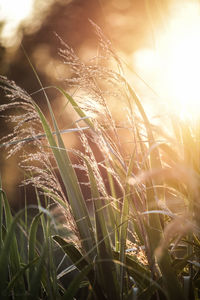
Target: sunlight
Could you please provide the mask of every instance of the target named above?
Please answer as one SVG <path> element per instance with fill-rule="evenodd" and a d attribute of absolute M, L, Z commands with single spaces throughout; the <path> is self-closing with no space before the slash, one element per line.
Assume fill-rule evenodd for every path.
<path fill-rule="evenodd" d="M 17 37 L 15 35 L 18 27 L 20 23 L 30 15 L 32 11 L 34 0 L 21 0 L 17 1 L 13 0 L 0 0 L 0 21 L 5 23 L 2 31 L 1 38 L 4 44 L 10 43 L 8 44 L 10 45 L 14 44 L 15 40 Z"/>
<path fill-rule="evenodd" d="M 163 57 L 163 67 L 166 73 L 165 74 L 173 99 L 173 103 L 176 109 L 178 109 L 182 117 L 190 117 L 189 115 L 197 112 L 200 108 L 200 91 L 199 87 L 200 71 L 200 18 L 199 11 L 195 4 L 189 3 L 177 11 L 179 14 L 170 20 L 168 33 L 161 40 L 160 46 L 161 44 L 160 52 Z"/>
<path fill-rule="evenodd" d="M 152 56 L 153 50 L 146 51 L 142 50 L 134 56 L 135 64 L 136 68 L 140 64 L 140 70 L 143 69 L 143 74 L 148 75 L 145 79 L 148 80 L 153 87 L 159 90 L 159 94 L 169 101 L 172 104 L 171 107 L 181 118 L 191 119 L 198 116 L 200 109 L 200 37 L 200 11 L 197 2 L 186 2 L 185 4 L 177 5 L 172 9 L 172 13 L 167 21 L 167 30 L 160 32 L 157 36 L 156 50 Z"/>

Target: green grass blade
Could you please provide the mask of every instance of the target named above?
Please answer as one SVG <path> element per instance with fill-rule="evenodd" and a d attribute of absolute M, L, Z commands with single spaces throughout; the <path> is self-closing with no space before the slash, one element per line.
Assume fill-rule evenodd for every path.
<path fill-rule="evenodd" d="M 149 282 L 151 278 L 151 273 L 136 259 L 138 258 L 130 255 L 126 255 L 126 263 L 128 267 L 128 272 L 131 277 L 136 281 L 137 285 L 141 290 L 146 288 L 149 286 Z"/>
<path fill-rule="evenodd" d="M 151 253 L 149 253 L 149 257 L 151 257 L 153 261 L 154 260 L 153 256 L 155 248 L 157 247 L 162 236 L 162 229 L 159 216 L 157 215 L 149 215 L 148 219 L 149 227 L 147 234 L 148 234 L 150 245 L 150 249 Z M 146 206 L 144 209 L 148 210 L 153 209 L 157 210 L 158 208 L 156 200 L 158 199 L 161 200 L 158 196 L 154 187 L 156 185 L 161 183 L 155 181 L 155 182 L 150 178 L 149 178 L 146 183 L 146 189 L 145 187 L 146 197 Z M 138 137 L 142 157 L 146 157 L 146 150 L 139 132 L 139 130 L 137 130 L 137 139 Z M 151 165 L 149 161 L 148 161 L 143 162 L 144 166 L 143 165 L 142 172 L 152 170 L 153 173 L 152 163 Z M 153 135 L 152 131 L 149 129 L 147 130 L 150 130 L 150 135 L 153 139 L 152 135 Z M 154 264 L 154 261 L 148 263 L 153 264 Z M 156 170 L 156 165 L 153 164 L 153 165 Z M 147 115 L 144 112 L 145 116 Z M 141 108 L 142 110 L 143 112 L 143 108 Z M 150 143 L 149 148 L 151 145 Z"/>
<path fill-rule="evenodd" d="M 176 272 L 172 266 L 172 263 L 168 253 L 166 249 L 164 249 L 163 252 L 164 252 L 160 258 L 158 258 L 158 263 L 162 274 L 164 285 L 165 285 L 168 296 L 169 299 L 172 300 L 180 299 L 181 300 L 186 300 L 185 295 L 184 297 L 183 291 L 179 282 L 177 278 Z"/>
<path fill-rule="evenodd" d="M 87 260 L 84 259 L 86 258 L 83 258 L 82 254 L 77 250 L 73 244 L 68 242 L 61 237 L 62 236 L 55 235 L 54 237 L 53 235 L 53 240 L 57 242 L 57 243 L 63 250 L 68 256 L 76 266 L 79 270 L 81 270 L 87 266 L 88 266 L 88 264 Z"/>
<path fill-rule="evenodd" d="M 35 253 L 36 245 L 36 235 L 39 221 L 42 214 L 42 212 L 39 212 L 34 218 L 30 226 L 29 237 L 28 255 L 28 257 L 29 265 L 36 257 Z M 34 268 L 34 266 L 30 266 L 29 271 L 29 281 L 30 283 L 31 278 L 33 274 Z"/>
<path fill-rule="evenodd" d="M 121 298 L 123 294 L 123 292 L 127 293 L 128 287 L 128 282 L 125 265 L 126 265 L 126 255 L 125 255 L 127 236 L 128 225 L 129 215 L 129 203 L 131 202 L 130 193 L 130 185 L 128 184 L 128 180 L 132 173 L 135 158 L 134 155 L 135 151 L 131 154 L 131 159 L 130 159 L 125 181 L 126 181 L 125 185 L 123 201 L 121 215 L 120 237 L 119 244 L 119 259 L 121 263 L 120 268 L 120 277 L 119 275 L 120 283 L 120 288 Z"/>
<path fill-rule="evenodd" d="M 10 282 L 8 283 L 7 290 L 8 294 L 10 294 L 14 286 L 18 284 L 17 282 L 20 277 L 25 276 L 26 276 L 26 271 L 29 269 L 38 262 L 39 258 L 40 257 L 35 257 L 33 261 L 29 262 L 29 263 L 22 267 L 21 268 L 12 278 Z"/>
<path fill-rule="evenodd" d="M 6 225 L 6 229 L 7 231 L 6 236 L 4 242 L 4 246 L 1 254 L 4 255 L 5 247 L 9 247 L 9 255 L 5 259 L 9 259 L 8 264 L 10 269 L 10 273 L 11 277 L 15 275 L 18 271 L 20 268 L 20 257 L 17 240 L 15 233 L 15 230 L 19 216 L 15 222 L 14 220 L 16 219 L 13 219 L 10 208 L 5 192 L 2 190 L 0 190 L 2 201 L 3 199 L 5 217 Z M 23 278 L 21 277 L 22 278 L 18 278 L 18 283 L 15 288 L 15 290 L 16 294 L 20 294 L 24 292 L 25 286 Z M 9 232 L 9 230 L 11 230 L 13 234 L 11 239 L 10 240 L 10 247 L 6 246 L 6 243 Z M 23 214 L 21 210 L 20 215 Z"/>
<path fill-rule="evenodd" d="M 32 276 L 30 282 L 30 299 L 38 299 L 39 294 L 42 288 L 42 277 L 44 273 L 45 275 L 45 265 L 46 249 L 46 245 L 44 245 L 43 249 L 40 255 L 36 268 L 32 274 L 31 274 Z"/>
<path fill-rule="evenodd" d="M 95 131 L 95 128 L 92 122 L 91 121 L 86 115 L 76 102 L 73 98 L 74 97 L 72 97 L 61 88 L 56 86 L 55 88 L 62 93 L 67 100 L 68 98 L 68 100 L 76 112 L 84 121 L 90 128 L 91 129 Z"/>
<path fill-rule="evenodd" d="M 66 189 L 69 201 L 72 208 L 73 213 L 81 239 L 83 245 L 86 252 L 90 250 L 93 246 L 95 242 L 94 237 L 92 225 L 90 220 L 88 211 L 79 185 L 78 180 L 68 155 L 65 149 L 62 139 L 58 130 L 56 130 L 59 143 L 59 147 L 57 144 L 52 134 L 48 124 L 43 114 L 37 105 L 34 102 L 35 109 L 37 110 L 49 143 L 51 147 L 56 161 L 64 184 Z M 62 150 L 59 149 L 62 148 Z"/>
<path fill-rule="evenodd" d="M 108 206 L 108 212 L 110 219 L 111 228 L 115 228 L 115 237 L 114 241 L 115 251 L 119 251 L 119 234 L 120 216 L 120 212 L 119 205 L 117 197 L 115 185 L 113 177 L 107 169 L 107 174 L 110 191 L 111 191 L 112 201 L 114 201 L 115 208 L 111 205 Z M 110 163 L 106 162 L 106 166 L 109 170 L 109 164 Z"/>
<path fill-rule="evenodd" d="M 120 290 L 121 298 L 125 289 L 126 291 L 128 285 L 125 267 L 126 263 L 126 258 L 125 254 L 127 237 L 128 222 L 129 216 L 129 201 L 130 201 L 129 197 L 125 196 L 124 195 L 123 202 L 122 213 L 121 218 L 120 235 L 119 254 L 120 252 L 119 259 L 122 264 L 120 266 L 120 279 L 119 277 L 120 283 Z"/>
<path fill-rule="evenodd" d="M 14 260 L 15 258 L 18 259 L 18 255 L 14 257 L 13 250 L 17 249 L 16 248 L 15 240 L 16 240 L 15 232 L 17 225 L 17 223 L 23 212 L 24 211 L 19 211 L 10 223 L 7 229 L 7 232 L 4 240 L 4 244 L 1 250 L 0 257 L 0 275 L 1 273 L 0 280 L 0 291 L 2 298 L 5 291 L 7 283 L 8 269 L 11 264 L 12 266 L 12 272 L 15 271 L 15 273 L 13 273 L 13 276 L 19 271 L 20 267 L 19 262 L 18 260 Z M 24 292 L 24 287 L 22 278 L 19 278 L 18 282 L 18 286 L 15 292 L 20 294 L 20 293 Z M 17 254 L 18 254 L 18 249 L 17 251 L 16 255 Z"/>
<path fill-rule="evenodd" d="M 73 244 L 67 242 L 61 237 L 57 235 L 55 236 L 53 236 L 53 241 L 54 239 L 63 250 L 71 260 L 73 263 L 81 272 L 89 266 L 87 261 L 82 255 L 75 247 Z M 104 300 L 105 298 L 100 287 L 96 281 L 96 275 L 93 268 L 92 270 L 92 267 L 87 275 L 88 278 L 92 287 L 94 293 L 97 297 L 97 299 L 101 299 Z"/>
<path fill-rule="evenodd" d="M 71 281 L 69 286 L 64 294 L 61 299 L 66 300 L 74 299 L 74 297 L 79 289 L 80 287 L 80 285 L 83 280 L 88 274 L 91 270 L 93 266 L 91 264 L 86 266 L 85 267 L 72 281 Z"/>
<path fill-rule="evenodd" d="M 116 268 L 113 262 L 114 257 L 112 252 L 111 243 L 108 232 L 106 224 L 105 211 L 101 208 L 104 206 L 102 202 L 95 177 L 92 169 L 89 163 L 86 158 L 84 160 L 87 166 L 89 177 L 90 184 L 91 188 L 91 195 L 93 199 L 95 216 L 96 228 L 97 245 L 98 259 L 101 263 L 99 265 L 100 280 L 101 280 L 104 286 L 106 294 L 108 295 L 108 299 L 119 299 L 119 286 L 117 280 Z M 112 285 L 112 289 L 110 288 Z"/>
<path fill-rule="evenodd" d="M 127 83 L 130 94 L 134 100 L 143 119 L 147 134 L 148 141 L 149 145 L 149 148 L 153 147 L 156 143 L 151 126 L 151 125 L 147 116 L 141 103 L 141 102 L 135 92 L 128 83 Z M 162 166 L 160 158 L 160 155 L 158 150 L 156 146 L 154 149 L 155 150 L 150 153 L 151 167 L 152 168 L 161 168 Z"/>
<path fill-rule="evenodd" d="M 131 256 L 131 255 L 126 254 L 126 266 L 128 274 L 133 278 L 136 283 L 137 287 L 141 288 L 140 289 L 140 291 L 144 290 L 148 287 L 149 287 L 151 279 L 151 275 L 150 271 L 141 264 L 137 258 L 137 256 L 135 255 Z M 114 252 L 114 256 L 117 261 L 118 259 L 119 261 L 120 257 L 118 252 Z"/>
<path fill-rule="evenodd" d="M 0 252 L 3 246 L 3 192 L 1 182 L 1 175 L 0 178 Z"/>

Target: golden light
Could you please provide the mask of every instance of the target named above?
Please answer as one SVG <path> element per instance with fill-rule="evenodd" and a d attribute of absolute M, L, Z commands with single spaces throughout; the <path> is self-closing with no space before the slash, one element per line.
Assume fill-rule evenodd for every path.
<path fill-rule="evenodd" d="M 20 24 L 24 19 L 28 18 L 32 11 L 34 0 L 17 0 L 19 1 L 11 0 L 0 0 L 0 20 L 1 22 L 5 22 L 1 35 L 1 42 L 7 46 L 12 46 L 16 41 L 17 37 L 16 35 L 17 29 Z"/>
<path fill-rule="evenodd" d="M 192 119 L 200 116 L 200 11 L 199 4 L 194 1 L 189 1 L 172 7 L 172 12 L 166 21 L 166 29 L 164 30 L 157 31 L 156 42 L 156 49 L 147 49 L 140 51 L 134 55 L 134 66 L 144 75 L 144 79 L 162 96 L 170 107 L 182 118 L 187 118 Z"/>

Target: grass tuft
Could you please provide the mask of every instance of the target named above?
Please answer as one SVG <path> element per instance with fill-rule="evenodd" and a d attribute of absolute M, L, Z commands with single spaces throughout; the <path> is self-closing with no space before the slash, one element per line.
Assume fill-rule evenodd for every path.
<path fill-rule="evenodd" d="M 26 175 L 25 184 L 34 184 L 39 210 L 27 226 L 28 206 L 13 217 L 2 186 L 0 190 L 0 291 L 2 299 L 97 299 L 101 300 L 126 299 L 160 299 L 174 300 L 199 299 L 199 290 L 200 274 L 199 270 L 200 236 L 200 202 L 199 127 L 189 127 L 180 120 L 171 118 L 172 126 L 171 138 L 165 133 L 165 129 L 153 126 L 139 98 L 124 76 L 121 62 L 113 50 L 111 44 L 101 31 L 99 27 L 91 22 L 99 38 L 99 56 L 84 64 L 73 50 L 60 38 L 61 48 L 59 53 L 64 62 L 71 69 L 73 76 L 65 79 L 70 92 L 60 87 L 54 87 L 74 109 L 78 116 L 76 127 L 61 130 L 46 93 L 44 93 L 53 126 L 50 125 L 45 115 L 29 94 L 4 77 L 0 76 L 0 85 L 8 97 L 8 102 L 0 106 L 1 112 L 17 109 L 21 113 L 8 115 L 7 120 L 14 124 L 13 132 L 2 140 L 0 146 L 6 148 L 9 156 L 19 153 L 23 153 L 20 164 Z M 66 149 L 63 139 L 63 133 L 75 131 L 82 145 L 82 150 Z M 122 120 L 116 120 L 115 115 L 109 107 L 112 100 L 127 112 Z M 57 227 L 52 205 L 59 207 L 64 217 L 64 222 Z M 77 174 L 77 170 L 83 172 L 87 181 L 88 197 L 84 195 L 82 185 Z M 124 149 L 124 140 L 119 133 L 122 128 L 131 139 L 131 147 Z M 20 232 L 26 247 L 22 256 L 17 236 Z M 56 262 L 56 253 L 61 249 L 61 260 Z M 41 196 L 46 200 L 46 206 L 41 209 Z M 71 153 L 77 158 L 78 164 L 74 164 Z M 64 277 L 70 275 L 70 281 L 66 283 Z M 117 68 L 111 69 L 110 59 Z M 85 123 L 83 127 L 78 125 L 80 120 Z M 64 262 L 68 265 L 60 270 Z M 41 82 L 37 76 L 40 86 L 44 90 Z M 86 204 L 89 199 L 92 206 Z M 37 237 L 41 230 L 41 238 Z"/>

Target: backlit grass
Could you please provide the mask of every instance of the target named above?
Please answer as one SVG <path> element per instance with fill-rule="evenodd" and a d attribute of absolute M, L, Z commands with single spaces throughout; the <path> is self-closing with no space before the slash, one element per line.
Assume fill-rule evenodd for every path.
<path fill-rule="evenodd" d="M 87 64 L 82 63 L 72 49 L 61 40 L 62 50 L 59 52 L 66 65 L 72 69 L 73 77 L 66 79 L 68 90 L 58 87 L 54 87 L 66 100 L 67 105 L 71 105 L 77 114 L 76 127 L 61 131 L 44 88 L 43 91 L 51 119 L 49 123 L 44 114 L 31 96 L 14 83 L 3 77 L 0 78 L 0 83 L 8 97 L 8 103 L 0 105 L 0 112 L 18 108 L 18 114 L 8 115 L 7 119 L 14 124 L 14 131 L 2 141 L 1 147 L 8 148 L 8 155 L 21 154 L 21 165 L 26 175 L 25 184 L 34 184 L 38 200 L 38 210 L 28 226 L 25 217 L 31 208 L 28 206 L 13 217 L 5 193 L 1 187 L 0 240 L 0 291 L 2 299 L 153 299 L 199 299 L 200 271 L 199 254 L 200 250 L 199 229 L 200 220 L 199 201 L 200 182 L 199 137 L 199 125 L 194 126 L 177 119 L 169 119 L 172 125 L 170 137 L 160 119 L 160 126 L 153 126 L 144 108 L 133 87 L 129 85 L 123 74 L 121 62 L 115 54 L 109 42 L 97 26 L 93 24 L 97 32 L 101 49 L 99 57 L 93 59 Z M 120 135 L 120 127 L 109 107 L 109 102 L 114 100 L 124 111 L 124 119 L 120 121 L 131 142 L 127 150 L 123 148 L 124 141 Z M 62 135 L 75 130 L 84 150 L 66 149 Z M 55 222 L 55 214 L 51 203 L 56 204 L 61 210 L 65 220 L 59 229 Z M 86 175 L 89 196 L 85 199 L 82 187 L 77 175 L 80 170 Z M 62 249 L 63 257 L 59 262 L 55 259 L 58 247 Z M 118 67 L 119 72 L 109 68 L 109 60 Z M 46 207 L 42 208 L 40 204 L 40 197 L 46 198 Z M 24 251 L 20 249 L 19 234 L 24 244 Z M 78 163 L 74 164 L 71 153 L 77 158 Z M 41 228 L 42 234 L 38 240 L 38 228 Z M 87 202 L 89 197 L 92 207 L 90 211 Z M 62 267 L 67 257 L 68 267 Z M 69 281 L 63 279 L 71 274 Z M 97 160 L 96 148 L 100 154 Z"/>

